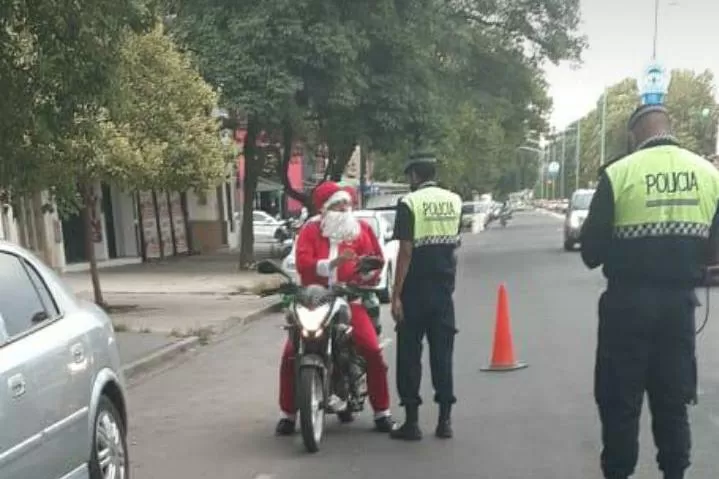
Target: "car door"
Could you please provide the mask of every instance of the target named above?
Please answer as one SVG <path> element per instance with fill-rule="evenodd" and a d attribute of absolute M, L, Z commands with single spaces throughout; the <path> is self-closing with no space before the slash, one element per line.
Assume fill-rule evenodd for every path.
<path fill-rule="evenodd" d="M 47 451 L 49 477 L 61 477 L 86 463 L 90 455 L 87 446 L 90 442 L 88 424 L 89 404 L 92 384 L 91 353 L 88 333 L 93 324 L 90 316 L 81 311 L 61 311 L 56 300 L 40 274 L 29 262 L 22 260 L 25 270 L 47 315 L 46 326 L 36 333 L 46 346 L 46 354 L 37 367 L 35 380 L 39 383 L 38 407 L 44 416 L 43 448 Z"/>
<path fill-rule="evenodd" d="M 42 385 L 38 384 L 36 372 L 48 360 L 46 338 L 39 336 L 37 332 L 39 317 L 37 313 L 43 308 L 18 256 L 0 251 L 0 308 L 5 338 L 0 344 L 0 476 L 4 479 L 17 479 L 59 477 L 50 475 L 48 451 L 43 448 L 44 417 L 40 404 L 40 397 L 43 393 Z"/>

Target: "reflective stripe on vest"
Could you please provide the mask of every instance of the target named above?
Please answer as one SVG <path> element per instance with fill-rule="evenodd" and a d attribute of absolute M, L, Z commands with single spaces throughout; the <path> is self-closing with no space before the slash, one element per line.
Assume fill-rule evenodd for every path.
<path fill-rule="evenodd" d="M 403 197 L 401 201 L 408 206 L 414 217 L 414 235 L 413 242 L 415 247 L 430 245 L 458 245 L 462 205 L 461 197 L 450 191 L 434 186 L 425 186 Z"/>
<path fill-rule="evenodd" d="M 641 150 L 609 166 L 606 171 L 613 190 L 615 206 L 614 221 L 614 238 L 625 239 L 670 236 L 708 238 L 719 198 L 719 172 L 709 161 L 677 146 L 669 145 Z"/>

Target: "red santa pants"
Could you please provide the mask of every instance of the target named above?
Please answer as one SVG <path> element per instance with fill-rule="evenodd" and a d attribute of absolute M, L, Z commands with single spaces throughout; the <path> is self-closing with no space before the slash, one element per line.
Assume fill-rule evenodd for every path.
<path fill-rule="evenodd" d="M 367 385 L 370 402 L 375 412 L 382 412 L 389 409 L 389 394 L 387 376 L 387 368 L 384 362 L 376 333 L 371 320 L 365 308 L 358 304 L 351 304 L 352 322 L 353 329 L 352 335 L 355 346 L 359 354 L 363 356 L 367 364 Z M 292 343 L 288 340 L 285 344 L 280 367 L 280 387 L 279 400 L 281 411 L 288 415 L 295 414 L 294 393 L 294 382 L 295 378 L 294 363 L 294 352 Z"/>

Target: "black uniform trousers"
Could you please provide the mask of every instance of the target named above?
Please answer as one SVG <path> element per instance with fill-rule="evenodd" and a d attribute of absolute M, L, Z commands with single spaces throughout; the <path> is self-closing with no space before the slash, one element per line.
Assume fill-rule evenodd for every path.
<path fill-rule="evenodd" d="M 696 402 L 697 372 L 695 354 L 695 310 L 699 303 L 692 288 L 664 288 L 610 285 L 600 298 L 598 340 L 595 374 L 595 396 L 602 424 L 603 450 L 601 456 L 601 465 L 605 478 L 627 478 L 633 473 L 637 462 L 639 424 L 644 395 L 646 390 L 652 418 L 652 430 L 658 452 L 656 461 L 666 477 L 682 477 L 683 472 L 690 464 L 691 441 L 687 410 L 687 405 Z"/>
<path fill-rule="evenodd" d="M 432 382 L 435 392 L 434 400 L 439 404 L 451 405 L 455 403 L 453 380 L 453 363 L 454 341 L 456 333 L 453 297 L 453 285 L 446 285 L 436 282 L 427 282 L 423 285 L 406 283 L 402 294 L 404 321 L 397 326 L 397 356 L 396 379 L 401 405 L 408 407 L 421 405 L 420 389 L 422 374 L 422 362 L 423 340 L 426 335 L 428 342 Z"/>

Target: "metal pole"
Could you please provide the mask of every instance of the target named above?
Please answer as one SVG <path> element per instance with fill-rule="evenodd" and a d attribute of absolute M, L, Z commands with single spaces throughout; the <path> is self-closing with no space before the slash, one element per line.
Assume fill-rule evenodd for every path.
<path fill-rule="evenodd" d="M 557 143 L 557 137 L 555 136 L 552 140 L 552 162 L 555 163 L 557 162 L 557 154 L 559 149 Z M 552 199 L 555 199 L 557 196 L 557 177 L 556 172 L 552 177 Z"/>
<path fill-rule="evenodd" d="M 560 190 L 561 198 L 565 198 L 566 196 L 565 184 L 566 182 L 565 168 L 566 150 L 566 135 L 567 131 L 566 130 L 562 132 L 562 150 L 561 167 Z"/>
<path fill-rule="evenodd" d="M 601 165 L 605 165 L 606 149 L 606 124 L 607 102 L 607 89 L 605 86 L 604 92 L 602 98 L 602 106 L 601 129 Z"/>
<path fill-rule="evenodd" d="M 658 30 L 659 8 L 659 0 L 655 0 L 655 9 L 654 28 L 653 47 L 652 60 L 655 61 L 657 53 Z"/>
<path fill-rule="evenodd" d="M 575 186 L 575 191 L 579 189 L 580 179 L 580 161 L 581 157 L 580 153 L 581 147 L 581 119 L 578 119 L 576 126 L 576 150 L 575 154 L 576 160 Z"/>

